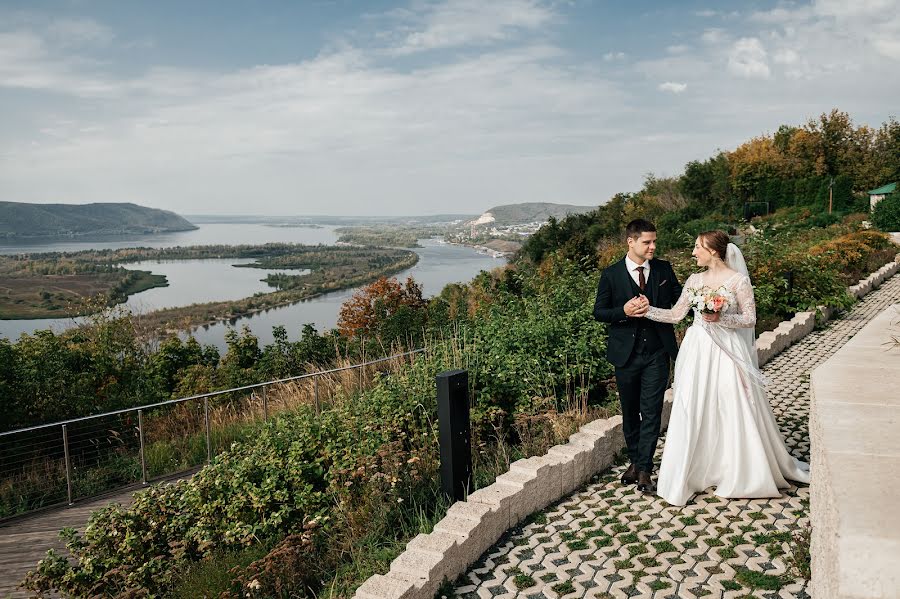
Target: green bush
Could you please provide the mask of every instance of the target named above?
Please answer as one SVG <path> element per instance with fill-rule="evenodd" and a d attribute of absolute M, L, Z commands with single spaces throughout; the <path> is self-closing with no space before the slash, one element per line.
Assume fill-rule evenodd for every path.
<path fill-rule="evenodd" d="M 872 221 L 874 225 L 883 231 L 890 232 L 900 231 L 900 192 L 896 192 L 887 195 L 884 199 L 877 203 L 872 213 Z"/>

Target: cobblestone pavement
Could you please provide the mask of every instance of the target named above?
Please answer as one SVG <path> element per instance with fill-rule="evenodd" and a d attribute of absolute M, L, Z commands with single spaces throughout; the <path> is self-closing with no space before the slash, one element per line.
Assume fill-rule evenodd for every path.
<path fill-rule="evenodd" d="M 809 532 L 809 488 L 793 486 L 777 499 L 729 500 L 716 497 L 707 490 L 682 509 L 657 498 L 649 498 L 617 482 L 625 464 L 621 464 L 593 479 L 586 487 L 509 531 L 456 583 L 454 594 L 465 599 L 524 596 L 530 599 L 595 597 L 601 599 L 632 597 L 660 599 L 691 598 L 808 598 L 807 583 L 791 563 L 794 538 Z M 900 275 L 895 276 L 854 306 L 852 310 L 773 358 L 763 369 L 772 382 L 768 396 L 792 455 L 809 461 L 808 413 L 810 372 L 840 348 L 873 317 L 900 300 Z"/>

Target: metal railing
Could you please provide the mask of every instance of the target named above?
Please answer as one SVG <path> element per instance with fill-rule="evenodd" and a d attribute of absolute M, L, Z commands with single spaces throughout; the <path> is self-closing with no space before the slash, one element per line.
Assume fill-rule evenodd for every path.
<path fill-rule="evenodd" d="M 268 421 L 276 408 L 287 409 L 297 405 L 310 405 L 318 414 L 337 388 L 362 390 L 365 386 L 367 368 L 412 357 L 423 352 L 422 348 L 352 365 L 118 410 L 0 433 L 0 522 L 39 510 L 72 503 L 77 499 L 83 499 L 189 472 L 210 461 L 222 448 L 246 434 L 250 422 L 261 420 Z M 353 370 L 357 371 L 356 381 L 346 375 Z"/>

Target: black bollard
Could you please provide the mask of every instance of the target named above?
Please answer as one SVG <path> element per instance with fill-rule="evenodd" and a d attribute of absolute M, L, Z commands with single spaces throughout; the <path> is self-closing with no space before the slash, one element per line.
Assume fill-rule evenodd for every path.
<path fill-rule="evenodd" d="M 472 489 L 471 433 L 468 394 L 468 376 L 465 370 L 445 371 L 436 376 L 438 408 L 442 488 L 447 495 L 458 501 L 463 500 Z"/>

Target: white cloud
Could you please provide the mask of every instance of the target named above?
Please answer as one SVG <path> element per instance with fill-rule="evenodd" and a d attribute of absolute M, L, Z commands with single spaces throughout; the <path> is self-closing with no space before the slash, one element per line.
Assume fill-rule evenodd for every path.
<path fill-rule="evenodd" d="M 658 89 L 662 91 L 667 91 L 675 94 L 679 94 L 683 92 L 687 89 L 687 84 L 683 83 L 667 81 L 659 85 Z"/>
<path fill-rule="evenodd" d="M 727 37 L 724 30 L 720 28 L 707 28 L 701 35 L 701 40 L 708 44 L 718 44 L 726 41 Z"/>
<path fill-rule="evenodd" d="M 813 8 L 817 14 L 846 18 L 865 17 L 879 20 L 890 19 L 898 13 L 898 2 L 894 0 L 855 0 L 851 2 L 840 0 L 814 0 L 812 4 Z"/>
<path fill-rule="evenodd" d="M 800 60 L 799 55 L 793 49 L 787 48 L 776 50 L 773 56 L 773 61 L 778 64 L 791 65 L 797 64 Z"/>
<path fill-rule="evenodd" d="M 88 44 L 105 45 L 113 41 L 115 36 L 108 27 L 92 19 L 80 18 L 76 19 L 61 19 L 51 22 L 47 27 L 47 32 L 52 39 L 63 46 L 76 46 Z"/>
<path fill-rule="evenodd" d="M 695 15 L 699 17 L 708 18 L 716 16 L 718 13 L 717 11 L 708 9 L 703 10 L 699 10 L 694 12 Z"/>
<path fill-rule="evenodd" d="M 483 210 L 488 197 L 511 194 L 524 201 L 557 196 L 566 188 L 573 203 L 599 201 L 606 198 L 571 188 L 572 156 L 601 155 L 603 145 L 623 135 L 616 121 L 628 103 L 621 89 L 585 67 L 554 65 L 563 52 L 555 46 L 535 44 L 453 59 L 410 71 L 380 64 L 380 57 L 361 49 L 348 49 L 301 62 L 257 67 L 219 74 L 158 67 L 135 79 L 104 78 L 123 113 L 115 117 L 63 118 L 46 122 L 32 139 L 34 147 L 0 138 L 0 195 L 27 200 L 108 201 L 122 199 L 183 210 L 187 204 L 195 211 L 281 211 L 291 197 L 300 197 L 308 212 L 371 213 L 376 210 L 411 213 L 424 196 L 432 202 L 452 199 L 461 211 L 460 198 L 467 198 L 468 209 Z M 318 209 L 309 203 L 332 198 Z M 79 84 L 54 89 L 82 90 Z"/>
<path fill-rule="evenodd" d="M 286 59 L 246 68 L 198 69 L 158 65 L 137 71 L 117 61 L 116 51 L 131 43 L 124 31 L 92 33 L 90 24 L 54 35 L 48 21 L 17 22 L 0 33 L 0 106 L 8 109 L 0 123 L 0 197 L 29 201 L 130 201 L 188 212 L 391 214 L 458 211 L 479 212 L 503 198 L 512 201 L 602 202 L 616 192 L 639 189 L 645 171 L 677 174 L 688 160 L 702 159 L 785 123 L 798 123 L 834 107 L 850 111 L 857 120 L 877 126 L 892 111 L 900 89 L 891 41 L 897 18 L 864 11 L 844 16 L 825 4 L 783 5 L 779 21 L 757 13 L 733 22 L 728 15 L 696 39 L 673 37 L 673 45 L 641 60 L 615 49 L 626 44 L 620 37 L 591 41 L 583 53 L 568 48 L 564 3 L 501 0 L 497 5 L 456 0 L 437 4 L 423 2 L 377 17 L 381 36 L 331 45 L 309 60 Z M 869 92 L 873 79 L 883 86 L 883 94 Z M 666 94 L 677 94 L 678 111 L 664 109 L 675 100 Z M 504 11 L 523 7 L 523 19 Z M 34 97 L 38 108 L 24 107 Z"/>
<path fill-rule="evenodd" d="M 813 0 L 810 4 L 781 6 L 770 10 L 753 13 L 750 20 L 771 26 L 775 35 L 782 34 L 790 38 L 795 52 L 808 59 L 808 68 L 803 69 L 801 74 L 806 77 L 855 69 L 854 65 L 870 59 L 869 52 L 894 60 L 900 60 L 900 0 L 863 0 L 848 2 L 841 0 Z"/>
<path fill-rule="evenodd" d="M 759 39 L 754 37 L 740 39 L 732 46 L 728 60 L 728 67 L 730 72 L 740 77 L 755 79 L 755 78 L 766 79 L 770 77 L 770 69 L 768 65 L 766 51 Z"/>
<path fill-rule="evenodd" d="M 535 31 L 550 23 L 555 17 L 554 11 L 539 0 L 494 0 L 487 2 L 480 0 L 446 0 L 437 4 L 420 4 L 409 10 L 395 11 L 394 15 L 402 18 L 407 24 L 399 32 L 402 38 L 399 44 L 392 48 L 393 52 L 400 55 L 409 54 L 430 50 L 471 45 L 488 45 L 507 40 L 524 31 Z M 389 36 L 396 37 L 396 33 Z"/>
<path fill-rule="evenodd" d="M 896 38 L 878 37 L 880 38 L 873 39 L 872 42 L 877 51 L 884 56 L 897 60 L 900 60 L 900 39 Z"/>

